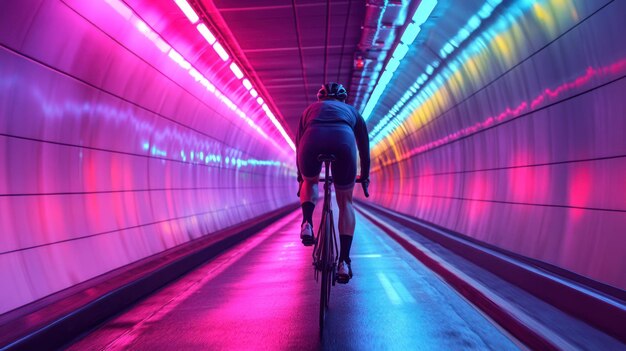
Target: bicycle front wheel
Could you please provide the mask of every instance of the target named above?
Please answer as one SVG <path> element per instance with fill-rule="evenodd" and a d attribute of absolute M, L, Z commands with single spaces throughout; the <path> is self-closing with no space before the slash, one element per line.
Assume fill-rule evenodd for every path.
<path fill-rule="evenodd" d="M 329 300 L 332 270 L 331 254 L 330 252 L 332 243 L 331 242 L 331 235 L 332 225 L 330 216 L 325 215 L 324 228 L 322 241 L 321 262 L 321 287 L 320 304 L 319 319 L 320 333 L 323 333 L 324 324 Z"/>

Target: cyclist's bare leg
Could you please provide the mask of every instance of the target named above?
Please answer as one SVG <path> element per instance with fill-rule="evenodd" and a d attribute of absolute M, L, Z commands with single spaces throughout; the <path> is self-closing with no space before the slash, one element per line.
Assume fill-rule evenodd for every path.
<path fill-rule="evenodd" d="M 304 178 L 302 186 L 300 193 L 300 203 L 302 204 L 306 202 L 310 202 L 316 204 L 319 196 L 318 189 L 319 177 L 312 178 Z"/>
<path fill-rule="evenodd" d="M 310 246 L 314 244 L 313 225 L 313 214 L 318 197 L 318 177 L 312 178 L 304 179 L 300 192 L 301 208 L 303 217 L 300 235 L 302 242 L 305 246 Z"/>
<path fill-rule="evenodd" d="M 344 190 L 336 189 L 336 197 L 339 210 L 339 216 L 338 227 L 340 235 L 346 235 L 353 236 L 355 229 L 355 217 L 353 203 L 353 188 Z"/>
<path fill-rule="evenodd" d="M 352 276 L 351 262 L 350 257 L 350 251 L 355 228 L 355 218 L 352 193 L 353 193 L 353 187 L 346 189 L 336 189 L 336 197 L 339 210 L 339 221 L 338 225 L 339 231 L 340 243 L 339 264 L 337 274 L 337 282 L 344 284 L 348 282 Z"/>

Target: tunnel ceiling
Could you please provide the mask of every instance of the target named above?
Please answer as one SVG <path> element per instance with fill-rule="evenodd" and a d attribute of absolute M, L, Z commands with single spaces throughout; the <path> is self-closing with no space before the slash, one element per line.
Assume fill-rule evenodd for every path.
<path fill-rule="evenodd" d="M 327 0 L 282 0 L 269 2 L 265 0 L 200 0 L 200 4 L 220 31 L 224 34 L 230 31 L 236 43 L 229 43 L 231 48 L 238 47 L 249 72 L 254 72 L 260 82 L 286 122 L 289 134 L 295 136 L 299 117 L 308 104 L 314 101 L 317 90 L 325 80 L 339 81 L 348 86 L 352 75 L 354 57 L 361 34 L 361 28 L 365 12 L 365 0 L 330 1 L 330 32 L 327 56 L 327 78 L 324 77 L 324 65 L 326 46 Z"/>
<path fill-rule="evenodd" d="M 300 115 L 307 105 L 315 100 L 316 92 L 324 81 L 337 81 L 343 83 L 349 91 L 348 102 L 363 112 L 375 86 L 416 9 L 426 2 L 399 0 L 395 1 L 361 0 L 330 1 L 324 0 L 244 0 L 240 1 L 220 0 L 194 0 L 194 6 L 208 17 L 249 74 L 279 112 L 290 135 L 295 136 Z M 484 1 L 470 0 L 452 4 L 450 0 L 438 0 L 433 12 L 421 26 L 420 32 L 372 111 L 371 116 L 365 115 L 370 130 L 374 129 L 389 113 L 437 57 L 438 53 L 480 7 Z M 327 10 L 330 12 L 330 34 L 326 45 Z M 356 57 L 363 57 L 364 67 L 360 69 L 355 68 Z"/>

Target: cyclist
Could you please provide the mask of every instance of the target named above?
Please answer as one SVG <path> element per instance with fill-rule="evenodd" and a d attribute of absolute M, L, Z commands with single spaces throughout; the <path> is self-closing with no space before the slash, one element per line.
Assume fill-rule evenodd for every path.
<path fill-rule="evenodd" d="M 318 197 L 318 182 L 322 164 L 316 157 L 320 154 L 333 154 L 337 158 L 331 165 L 331 169 L 339 213 L 338 227 L 340 236 L 340 249 L 337 282 L 347 283 L 352 276 L 351 261 L 349 255 L 355 228 L 355 218 L 353 204 L 353 189 L 355 184 L 357 163 L 356 151 L 358 147 L 360 162 L 362 185 L 365 192 L 369 183 L 369 172 L 370 164 L 368 131 L 364 120 L 354 107 L 345 103 L 347 91 L 341 84 L 330 82 L 323 85 L 317 94 L 318 101 L 307 107 L 301 117 L 296 140 L 298 179 L 301 188 L 300 199 L 303 216 L 300 238 L 306 247 L 314 244 L 312 217 Z"/>

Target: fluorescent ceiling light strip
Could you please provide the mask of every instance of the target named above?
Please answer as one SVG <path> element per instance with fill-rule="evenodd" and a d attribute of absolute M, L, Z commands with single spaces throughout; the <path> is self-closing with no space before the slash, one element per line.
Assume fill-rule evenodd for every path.
<path fill-rule="evenodd" d="M 234 62 L 233 61 L 230 65 L 231 72 L 232 71 L 235 75 L 238 79 L 244 78 L 243 77 L 243 73 L 236 63 Z"/>
<path fill-rule="evenodd" d="M 408 52 L 409 48 L 406 44 L 402 43 L 398 44 L 392 56 L 396 58 L 396 59 L 400 61 L 401 60 L 405 57 Z"/>
<path fill-rule="evenodd" d="M 156 41 L 155 40 L 155 45 L 158 47 L 161 52 L 166 53 L 171 49 L 171 46 L 165 42 L 162 38 L 158 37 Z"/>
<path fill-rule="evenodd" d="M 426 22 L 426 21 L 434 9 L 437 3 L 437 0 L 423 0 L 418 7 L 415 12 L 412 18 L 413 22 L 414 22 L 419 26 Z"/>
<path fill-rule="evenodd" d="M 262 108 L 266 113 L 266 114 L 274 125 L 279 131 L 280 133 L 287 142 L 290 147 L 293 151 L 296 151 L 295 145 L 284 129 L 283 127 L 274 115 L 266 104 L 262 104 Z"/>
<path fill-rule="evenodd" d="M 379 121 L 370 134 L 370 142 L 373 147 L 393 131 L 401 122 L 405 120 L 412 110 L 418 108 L 417 104 L 420 94 L 419 88 L 428 80 L 429 76 L 433 74 L 435 68 L 438 68 L 441 62 L 438 59 L 426 67 L 425 72 L 421 74 L 413 85 L 410 90 L 411 94 L 407 99 L 402 99 L 396 103 L 392 109 L 388 112 L 384 118 Z M 487 0 L 476 14 L 471 17 L 463 28 L 451 39 L 447 43 L 443 45 L 439 52 L 440 57 L 444 59 L 454 52 L 482 23 L 482 19 L 486 19 L 492 15 L 495 9 L 503 0 Z M 448 67 L 451 71 L 455 71 L 454 63 L 449 63 Z M 428 84 L 425 88 L 426 90 L 432 85 Z M 389 121 L 395 116 L 393 123 Z"/>
<path fill-rule="evenodd" d="M 281 148 L 273 139 L 269 139 L 267 135 L 253 120 L 248 117 L 230 100 L 222 93 L 185 59 L 182 55 L 172 48 L 154 31 L 147 24 L 137 17 L 134 22 L 137 29 L 156 45 L 159 49 L 165 53 L 176 63 L 188 71 L 189 75 L 193 77 L 196 82 L 198 82 L 234 111 L 236 111 L 237 115 L 246 120 L 247 124 L 249 125 L 266 139 L 270 140 L 276 147 Z M 119 1 L 117 0 L 105 0 L 105 2 L 111 6 L 123 17 L 129 21 L 136 17 L 135 12 Z M 295 151 L 295 147 L 291 148 Z M 286 135 L 283 130 L 284 136 Z"/>
<path fill-rule="evenodd" d="M 407 45 L 411 45 L 414 41 L 421 30 L 420 26 L 413 22 L 411 22 L 406 28 L 401 38 L 401 41 Z"/>
<path fill-rule="evenodd" d="M 216 42 L 216 38 L 210 31 L 204 23 L 200 23 L 199 25 L 198 23 L 197 29 L 210 45 L 212 45 Z"/>
<path fill-rule="evenodd" d="M 183 68 L 187 70 L 191 68 L 191 64 L 184 59 L 176 50 L 172 49 L 171 48 L 168 54 L 168 55 L 172 60 L 178 64 Z"/>
<path fill-rule="evenodd" d="M 215 42 L 212 47 L 214 48 L 214 49 L 222 59 L 223 61 L 227 61 L 229 59 L 229 55 L 228 54 L 224 48 L 219 42 Z"/>
<path fill-rule="evenodd" d="M 136 28 L 147 37 L 150 39 L 149 34 L 151 31 L 147 24 L 141 20 L 137 19 L 135 24 Z"/>
<path fill-rule="evenodd" d="M 203 78 L 204 78 L 202 74 L 198 72 L 195 68 L 191 67 L 189 70 L 189 74 L 198 82 L 202 82 Z"/>
<path fill-rule="evenodd" d="M 251 82 L 247 79 L 243 79 L 242 83 L 247 90 L 249 90 L 253 87 L 252 86 Z"/>
<path fill-rule="evenodd" d="M 391 72 L 395 72 L 398 67 L 400 63 L 400 60 L 399 60 L 394 57 L 392 57 L 387 64 L 386 70 Z"/>
<path fill-rule="evenodd" d="M 199 20 L 199 16 L 197 15 L 193 9 L 186 0 L 174 0 L 174 1 L 189 20 L 192 24 L 194 24 Z"/>
<path fill-rule="evenodd" d="M 199 23 L 197 29 L 200 33 L 213 48 L 223 61 L 228 61 L 230 57 L 226 50 L 217 40 L 213 34 L 204 23 Z M 187 17 L 193 25 L 198 22 L 199 17 L 186 0 L 173 0 Z M 295 147 L 292 141 L 274 115 L 265 104 L 262 103 L 263 99 L 260 103 L 258 99 L 256 101 L 265 106 L 264 110 L 272 122 L 283 136 L 291 148 L 295 151 Z M 188 69 L 192 66 L 179 55 L 173 48 L 170 52 L 170 57 L 186 69 Z M 245 76 L 235 62 L 231 62 L 230 68 L 238 79 L 241 79 Z M 252 97 L 258 97 L 258 92 L 252 88 L 252 84 L 246 78 L 243 82 L 244 87 L 249 90 Z M 198 79 L 203 84 L 205 78 L 203 77 Z M 207 81 L 207 87 L 215 87 Z M 264 132 L 257 127 L 255 128 L 266 136 Z M 224 97 L 227 101 L 223 100 L 228 105 L 229 100 Z M 219 94 L 219 90 L 215 90 L 216 95 Z M 253 120 L 248 120 L 249 124 Z"/>
<path fill-rule="evenodd" d="M 422 0 L 412 17 L 413 22 L 408 24 L 405 29 L 400 38 L 401 38 L 386 66 L 385 70 L 380 77 L 362 112 L 363 118 L 367 121 L 390 80 L 400 64 L 401 60 L 405 57 L 409 50 L 409 46 L 414 42 L 421 29 L 420 27 L 428 18 L 437 4 L 437 0 Z"/>
<path fill-rule="evenodd" d="M 258 97 L 257 100 L 256 100 L 259 105 L 263 105 L 264 101 L 262 97 Z"/>
<path fill-rule="evenodd" d="M 154 43 L 161 52 L 166 53 L 172 48 L 169 45 L 141 19 L 136 19 L 135 23 L 135 27 L 147 38 Z M 129 17 L 132 16 L 132 11 Z"/>
<path fill-rule="evenodd" d="M 117 12 L 123 17 L 127 20 L 131 20 L 130 19 L 133 14 L 133 11 L 125 5 L 125 4 L 118 0 L 106 0 L 104 1 L 108 4 Z"/>

